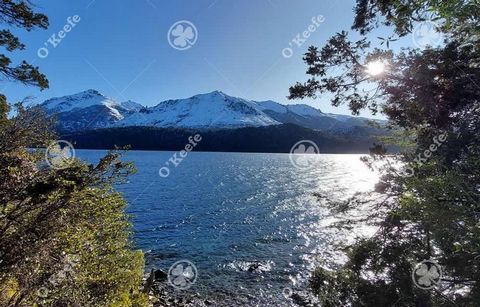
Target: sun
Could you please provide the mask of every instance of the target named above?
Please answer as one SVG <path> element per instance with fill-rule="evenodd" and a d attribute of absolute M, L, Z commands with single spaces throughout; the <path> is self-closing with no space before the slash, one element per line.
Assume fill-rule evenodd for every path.
<path fill-rule="evenodd" d="M 380 75 L 386 71 L 386 63 L 380 60 L 376 60 L 371 62 L 366 65 L 367 69 L 367 73 L 372 76 L 376 76 Z"/>

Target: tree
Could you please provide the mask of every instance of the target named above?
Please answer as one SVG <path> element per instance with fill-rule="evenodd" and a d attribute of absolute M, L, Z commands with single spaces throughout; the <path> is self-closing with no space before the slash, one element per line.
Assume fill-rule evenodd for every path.
<path fill-rule="evenodd" d="M 324 306 L 350 305 L 357 306 L 476 306 L 480 300 L 480 155 L 480 97 L 479 6 L 468 1 L 399 0 L 358 0 L 353 28 L 365 37 L 352 43 L 346 31 L 333 36 L 323 48 L 311 47 L 304 58 L 311 79 L 290 87 L 290 99 L 309 97 L 328 92 L 334 94 L 332 105 L 347 103 L 354 114 L 366 108 L 374 112 L 383 112 L 400 131 L 402 137 L 396 140 L 397 144 L 404 145 L 402 154 L 394 157 L 386 156 L 384 148 L 377 146 L 369 159 L 365 159 L 370 166 L 375 167 L 374 161 L 382 160 L 382 177 L 376 189 L 387 196 L 387 200 L 378 204 L 374 213 L 364 220 L 375 220 L 378 228 L 377 234 L 348 247 L 349 260 L 340 270 L 332 272 L 319 267 L 312 278 L 311 288 L 320 298 Z M 396 36 L 402 37 L 411 33 L 418 22 L 433 20 L 439 24 L 438 30 L 446 36 L 444 44 L 438 48 L 404 49 L 397 53 L 387 49 L 371 48 L 372 43 L 367 37 L 379 24 L 393 27 Z M 412 270 L 416 263 L 431 259 L 439 263 L 444 274 L 439 287 L 429 291 L 420 289 L 413 283 Z M 374 62 L 386 64 L 386 71 L 379 74 L 368 73 L 369 64 Z M 341 68 L 343 73 L 335 75 L 329 72 L 331 67 Z M 402 171 L 392 159 L 400 159 L 403 164 Z M 381 40 L 392 42 L 396 37 Z"/>
<path fill-rule="evenodd" d="M 0 22 L 8 25 L 22 28 L 30 31 L 36 28 L 46 29 L 49 25 L 47 16 L 32 11 L 30 3 L 26 1 L 3 0 L 0 4 Z M 0 74 L 4 80 L 18 81 L 28 85 L 38 86 L 42 89 L 48 88 L 48 81 L 45 75 L 39 72 L 38 67 L 35 67 L 25 61 L 16 66 L 12 66 L 11 59 L 4 54 L 0 54 Z M 20 42 L 19 38 L 13 35 L 9 29 L 0 31 L 0 45 L 10 52 L 17 50 L 21 50 L 25 49 L 25 45 Z"/>
<path fill-rule="evenodd" d="M 5 96 L 1 95 L 0 102 L 0 306 L 143 306 L 147 304 L 147 298 L 139 291 L 143 276 L 143 253 L 132 250 L 132 244 L 130 240 L 131 225 L 124 211 L 126 204 L 125 200 L 111 188 L 113 184 L 121 183 L 134 170 L 132 165 L 121 162 L 119 152 L 110 152 L 96 165 L 89 165 L 76 160 L 66 168 L 56 169 L 46 166 L 44 152 L 28 149 L 49 146 L 54 139 L 53 122 L 38 108 L 24 108 L 21 103 L 15 105 L 15 117 L 9 117 L 10 106 Z M 33 12 L 29 2 L 5 0 L 0 3 L 0 22 L 28 30 L 48 27 L 48 17 Z M 0 55 L 0 73 L 6 80 L 17 81 L 43 89 L 49 86 L 47 79 L 38 69 L 24 62 L 13 68 L 8 56 Z M 9 51 L 26 48 L 8 29 L 0 32 L 0 43 Z"/>

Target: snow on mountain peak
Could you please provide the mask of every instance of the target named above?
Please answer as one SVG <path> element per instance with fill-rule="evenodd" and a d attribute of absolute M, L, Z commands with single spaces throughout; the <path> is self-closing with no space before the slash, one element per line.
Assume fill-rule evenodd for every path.
<path fill-rule="evenodd" d="M 92 95 L 103 96 L 100 92 L 94 89 L 89 89 L 83 92 L 79 93 L 79 95 L 81 94 Z"/>
<path fill-rule="evenodd" d="M 272 101 L 257 102 L 231 96 L 219 91 L 195 95 L 189 98 L 163 101 L 153 107 L 146 107 L 130 100 L 119 103 L 95 90 L 91 89 L 73 95 L 49 99 L 40 105 L 45 108 L 48 114 L 59 114 L 59 129 L 70 131 L 115 127 L 145 126 L 208 129 L 206 128 L 216 129 L 250 127 L 258 127 L 291 123 L 314 129 L 322 129 L 330 127 L 349 127 L 353 125 L 363 125 L 364 119 L 343 115 L 326 114 L 315 108 L 304 104 L 285 105 Z"/>
<path fill-rule="evenodd" d="M 145 108 L 144 106 L 136 102 L 130 100 L 120 103 L 120 106 L 126 110 L 129 111 L 133 111 L 135 112 Z"/>
<path fill-rule="evenodd" d="M 267 110 L 272 111 L 283 114 L 288 112 L 288 108 L 284 105 L 281 104 L 274 101 L 263 101 L 261 102 L 257 102 L 257 104 L 262 111 L 266 111 Z"/>
<path fill-rule="evenodd" d="M 315 108 L 308 105 L 302 104 L 295 104 L 293 105 L 288 105 L 287 107 L 290 111 L 299 115 L 306 116 L 311 116 L 315 117 L 324 116 L 326 115 L 319 110 Z"/>
<path fill-rule="evenodd" d="M 195 95 L 187 99 L 196 99 L 209 100 L 218 99 L 233 98 L 235 98 L 227 95 L 221 91 L 216 90 L 211 92 L 200 94 Z"/>
<path fill-rule="evenodd" d="M 71 111 L 75 109 L 81 109 L 92 106 L 97 105 L 113 106 L 118 104 L 116 102 L 106 97 L 99 92 L 95 90 L 90 89 L 73 95 L 66 96 L 53 98 L 48 100 L 41 104 L 45 108 L 53 113 L 66 112 Z"/>
<path fill-rule="evenodd" d="M 261 111 L 255 103 L 240 98 L 236 98 L 219 91 L 196 95 L 189 98 L 163 101 L 154 107 L 147 110 L 130 116 L 118 123 L 121 126 L 137 126 L 142 125 L 146 126 L 167 127 L 212 128 L 228 128 L 254 126 L 264 126 L 280 124 Z"/>
<path fill-rule="evenodd" d="M 106 116 L 104 123 L 99 123 L 98 126 L 106 125 L 111 122 L 122 120 L 124 117 L 123 113 L 130 110 L 126 107 L 122 107 L 122 105 L 98 92 L 99 91 L 91 89 L 72 95 L 49 99 L 40 105 L 42 107 L 50 114 L 60 114 L 64 115 L 74 113 L 70 117 L 70 123 L 66 123 L 66 126 L 72 126 L 75 122 L 75 114 L 83 114 L 76 121 L 85 121 L 84 111 L 92 109 L 90 113 L 99 113 L 103 112 Z M 96 122 L 101 122 L 101 118 L 97 117 L 91 119 Z"/>

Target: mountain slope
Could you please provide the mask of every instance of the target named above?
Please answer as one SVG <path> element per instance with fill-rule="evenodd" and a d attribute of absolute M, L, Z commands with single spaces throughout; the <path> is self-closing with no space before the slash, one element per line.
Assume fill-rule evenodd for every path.
<path fill-rule="evenodd" d="M 154 107 L 142 110 L 117 123 L 115 126 L 123 127 L 134 126 L 173 127 L 192 128 L 225 128 L 256 127 L 274 125 L 280 124 L 261 111 L 255 103 L 239 98 L 230 97 L 221 92 L 217 91 L 212 93 L 197 95 L 187 99 L 172 100 L 164 101 Z"/>
<path fill-rule="evenodd" d="M 367 119 L 345 115 L 326 114 L 310 106 L 302 104 L 294 105 L 283 105 L 273 101 L 256 102 L 230 96 L 218 91 L 194 96 L 189 98 L 164 101 L 153 107 L 145 107 L 137 103 L 130 101 L 119 103 L 94 90 L 88 90 L 77 94 L 48 100 L 41 104 L 48 114 L 57 116 L 58 122 L 58 130 L 62 132 L 74 132 L 105 128 L 120 127 L 143 127 L 147 126 L 161 128 L 173 127 L 178 128 L 213 129 L 234 129 L 246 127 L 263 127 L 284 124 L 293 124 L 307 128 L 342 135 L 353 134 L 366 137 L 383 131 L 369 127 Z"/>
<path fill-rule="evenodd" d="M 289 123 L 316 130 L 326 131 L 340 133 L 348 133 L 359 127 L 370 128 L 370 119 L 345 115 L 341 115 L 324 113 L 317 109 L 307 105 L 303 104 L 287 105 L 283 105 L 273 101 L 266 101 L 264 102 L 257 102 L 257 104 L 261 110 L 272 118 L 282 123 Z M 383 121 L 377 121 L 377 123 L 383 123 Z"/>
<path fill-rule="evenodd" d="M 62 131 L 77 131 L 109 127 L 122 120 L 127 116 L 139 111 L 144 107 L 137 103 L 131 101 L 120 103 L 104 96 L 95 90 L 89 90 L 69 96 L 49 99 L 40 105 L 48 114 L 56 116 L 58 123 L 58 129 Z"/>

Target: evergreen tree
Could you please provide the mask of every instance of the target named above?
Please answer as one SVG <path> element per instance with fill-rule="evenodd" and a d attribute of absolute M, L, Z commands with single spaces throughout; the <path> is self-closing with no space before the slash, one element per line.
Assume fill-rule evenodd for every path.
<path fill-rule="evenodd" d="M 389 197 L 380 203 L 365 220 L 374 220 L 379 229 L 375 235 L 348 247 L 349 261 L 336 272 L 318 268 L 312 278 L 311 286 L 322 302 L 322 306 L 478 306 L 480 299 L 480 54 L 480 7 L 472 1 L 392 0 L 357 0 L 356 15 L 353 27 L 364 37 L 357 41 L 350 40 L 347 32 L 341 32 L 332 37 L 323 48 L 311 47 L 303 59 L 308 67 L 309 81 L 291 86 L 290 99 L 313 97 L 323 93 L 334 93 L 333 105 L 348 104 L 354 114 L 363 109 L 384 113 L 400 131 L 400 136 L 394 141 L 404 149 L 399 158 L 404 166 L 400 168 L 382 146 L 376 146 L 366 163 L 375 168 L 375 162 L 381 160 L 383 176 L 376 189 Z M 438 31 L 446 37 L 443 45 L 423 49 L 405 49 L 397 53 L 388 49 L 389 44 L 413 32 L 417 23 L 424 21 L 434 21 L 439 24 Z M 415 264 L 424 260 L 434 260 L 442 267 L 443 275 L 440 284 L 431 290 L 422 290 L 414 284 L 412 274 Z M 371 41 L 367 38 L 380 24 L 394 28 L 394 36 L 380 39 L 388 48 L 371 48 Z M 369 74 L 369 63 L 383 63 L 387 70 L 378 74 Z M 329 72 L 331 67 L 344 70 L 337 74 Z"/>
<path fill-rule="evenodd" d="M 46 29 L 49 25 L 47 16 L 43 14 L 33 12 L 30 4 L 26 1 L 3 0 L 0 4 L 0 22 L 7 25 L 22 28 L 28 31 L 38 28 L 42 29 Z M 42 89 L 48 88 L 49 85 L 46 76 L 39 72 L 38 67 L 35 67 L 25 61 L 17 65 L 12 65 L 11 59 L 4 54 L 0 54 L 0 75 L 2 75 L 4 80 L 18 81 L 28 85 L 38 86 Z M 16 36 L 12 34 L 10 30 L 6 29 L 0 31 L 0 46 L 4 47 L 7 51 L 12 52 L 18 50 L 24 50 L 25 46 Z"/>
<path fill-rule="evenodd" d="M 15 105 L 15 117 L 9 118 L 10 105 L 3 93 L 0 97 L 0 306 L 147 306 L 147 298 L 138 291 L 142 281 L 144 264 L 142 252 L 133 251 L 130 239 L 131 225 L 124 211 L 127 202 L 111 188 L 113 184 L 120 183 L 134 170 L 130 164 L 119 162 L 119 153 L 111 152 L 96 165 L 89 165 L 75 160 L 69 167 L 61 169 L 50 168 L 45 162 L 45 154 L 41 151 L 33 151 L 28 148 L 47 147 L 54 139 L 53 124 L 39 108 L 25 108 L 20 104 Z M 26 1 L 3 0 L 0 4 L 0 23 L 29 30 L 48 27 L 48 20 L 45 15 L 32 12 L 30 3 Z M 6 81 L 17 81 L 43 89 L 48 87 L 48 80 L 38 69 L 25 62 L 15 67 L 6 55 L 0 55 L 0 73 Z M 0 44 L 9 52 L 26 48 L 9 30 L 1 30 L 0 35 Z"/>

